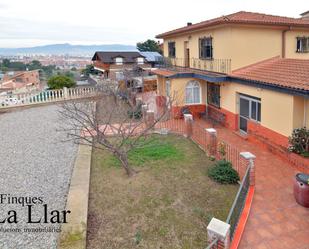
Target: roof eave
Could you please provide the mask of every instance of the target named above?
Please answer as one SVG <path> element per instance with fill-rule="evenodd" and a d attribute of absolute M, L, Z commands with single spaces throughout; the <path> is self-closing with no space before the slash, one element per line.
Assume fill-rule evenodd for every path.
<path fill-rule="evenodd" d="M 284 93 L 300 96 L 307 98 L 309 98 L 309 90 L 308 90 L 297 88 L 283 86 L 272 83 L 254 80 L 252 80 L 240 77 L 234 76 L 229 76 L 227 77 L 228 81 L 244 84 L 252 86 L 253 85 L 257 87 L 266 89 L 278 91 Z"/>
<path fill-rule="evenodd" d="M 185 30 L 180 30 L 170 31 L 163 33 L 162 33 L 154 37 L 158 39 L 163 39 L 166 37 L 182 34 L 193 32 L 200 30 L 201 30 L 215 26 L 219 26 L 228 24 L 231 25 L 235 25 L 239 24 L 244 25 L 251 25 L 270 26 L 275 26 L 283 28 L 290 27 L 295 27 L 308 28 L 309 30 L 309 24 L 299 24 L 279 23 L 265 23 L 250 21 L 245 22 L 243 21 L 220 21 L 218 22 L 212 23 L 208 25 L 196 27 L 193 26 L 195 25 L 190 26 L 187 30 L 186 27 L 179 28 Z"/>

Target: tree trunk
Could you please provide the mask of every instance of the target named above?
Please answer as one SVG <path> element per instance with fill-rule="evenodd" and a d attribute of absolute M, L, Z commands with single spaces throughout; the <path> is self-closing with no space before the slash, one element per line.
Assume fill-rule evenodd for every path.
<path fill-rule="evenodd" d="M 129 177 L 133 176 L 137 173 L 134 169 L 129 166 L 127 154 L 126 153 L 116 152 L 115 153 L 115 154 L 117 157 L 121 162 L 122 166 L 125 170 L 127 174 Z"/>

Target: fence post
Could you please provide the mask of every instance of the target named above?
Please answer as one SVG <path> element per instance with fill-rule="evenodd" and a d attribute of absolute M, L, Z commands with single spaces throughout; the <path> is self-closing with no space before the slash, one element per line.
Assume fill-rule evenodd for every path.
<path fill-rule="evenodd" d="M 63 95 L 64 99 L 67 99 L 68 95 L 68 92 L 67 89 L 68 91 L 67 87 L 63 87 Z"/>
<path fill-rule="evenodd" d="M 144 104 L 143 104 L 141 108 L 142 110 L 142 117 L 145 123 L 146 119 L 146 114 L 148 109 L 148 105 Z"/>
<path fill-rule="evenodd" d="M 207 228 L 208 244 L 209 244 L 215 240 L 218 239 L 218 243 L 211 248 L 212 249 L 216 248 L 221 249 L 228 249 L 230 246 L 230 224 L 224 222 L 218 219 L 214 218 L 212 218 L 212 219 L 208 225 Z"/>
<path fill-rule="evenodd" d="M 146 113 L 146 121 L 145 119 L 146 123 L 146 127 L 149 128 L 154 124 L 155 120 L 154 111 L 150 110 L 147 110 Z"/>
<path fill-rule="evenodd" d="M 208 143 L 209 148 L 207 148 L 207 150 L 209 154 L 209 156 L 211 156 L 215 158 L 217 153 L 217 131 L 213 128 L 207 128 L 205 129 L 208 135 L 209 139 L 209 145 Z"/>
<path fill-rule="evenodd" d="M 143 102 L 142 98 L 138 97 L 136 97 L 135 101 L 136 99 L 136 105 L 142 104 Z"/>
<path fill-rule="evenodd" d="M 189 138 L 192 136 L 193 129 L 192 131 L 193 127 L 192 128 L 193 124 L 193 116 L 190 114 L 184 114 L 185 128 L 185 135 L 188 139 Z"/>
<path fill-rule="evenodd" d="M 255 169 L 254 160 L 256 157 L 255 155 L 249 152 L 241 152 L 240 154 L 247 162 L 248 167 L 250 167 L 250 186 L 254 186 L 255 184 Z"/>

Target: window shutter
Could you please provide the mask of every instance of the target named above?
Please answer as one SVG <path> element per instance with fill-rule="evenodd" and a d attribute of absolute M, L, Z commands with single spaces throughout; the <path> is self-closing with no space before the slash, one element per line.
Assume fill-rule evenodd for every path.
<path fill-rule="evenodd" d="M 297 37 L 297 45 L 296 52 L 300 52 L 300 39 L 301 38 Z"/>
<path fill-rule="evenodd" d="M 214 38 L 210 37 L 210 54 L 211 52 L 210 56 L 211 60 L 213 57 L 213 39 Z"/>
<path fill-rule="evenodd" d="M 199 58 L 202 58 L 203 57 L 202 52 L 202 40 L 203 39 L 199 38 Z"/>

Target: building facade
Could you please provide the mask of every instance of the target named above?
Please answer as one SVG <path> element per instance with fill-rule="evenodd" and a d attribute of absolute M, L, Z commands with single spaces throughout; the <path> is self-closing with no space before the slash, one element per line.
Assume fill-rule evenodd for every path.
<path fill-rule="evenodd" d="M 173 96 L 175 100 L 173 106 L 173 112 L 176 116 L 184 106 L 188 107 L 195 116 L 205 113 L 218 119 L 227 127 L 235 131 L 239 131 L 250 138 L 273 144 L 279 148 L 286 149 L 288 145 L 288 138 L 294 129 L 309 125 L 309 19 L 305 14 L 300 18 L 292 18 L 240 11 L 236 13 L 195 24 L 190 23 L 184 27 L 158 35 L 157 38 L 164 39 L 164 50 L 165 62 L 160 69 L 156 71 L 158 78 L 158 94 L 164 96 Z"/>
<path fill-rule="evenodd" d="M 41 88 L 40 87 L 40 83 L 39 70 L 33 70 L 31 71 L 14 71 L 4 74 L 2 79 L 0 82 L 0 91 L 4 92 L 8 91 L 17 93 L 19 92 L 23 92 Z"/>
<path fill-rule="evenodd" d="M 96 52 L 92 58 L 93 64 L 95 69 L 102 72 L 105 78 L 109 79 L 118 80 L 122 80 L 125 76 L 125 71 L 129 72 L 135 70 L 141 70 L 139 71 L 147 70 L 151 70 L 151 65 L 146 59 L 146 57 L 138 52 Z"/>

